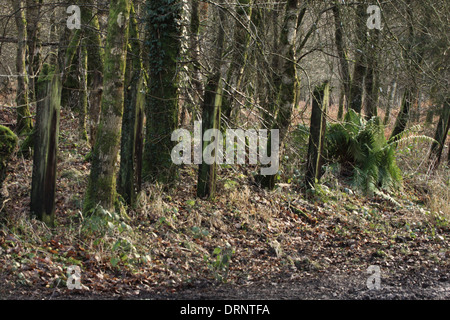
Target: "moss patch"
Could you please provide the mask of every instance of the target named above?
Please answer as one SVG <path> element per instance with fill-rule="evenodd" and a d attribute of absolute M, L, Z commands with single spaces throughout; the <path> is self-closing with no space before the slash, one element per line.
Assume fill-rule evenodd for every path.
<path fill-rule="evenodd" d="M 0 188 L 3 182 L 6 177 L 6 169 L 8 164 L 8 160 L 15 149 L 18 143 L 18 139 L 16 135 L 8 128 L 0 125 Z"/>

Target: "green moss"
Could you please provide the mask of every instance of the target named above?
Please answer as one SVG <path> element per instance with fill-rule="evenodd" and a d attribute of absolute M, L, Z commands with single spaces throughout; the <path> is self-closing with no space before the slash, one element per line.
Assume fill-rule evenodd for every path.
<path fill-rule="evenodd" d="M 8 128 L 0 125 L 0 188 L 6 176 L 6 170 L 9 158 L 12 154 L 17 146 L 18 140 L 17 136 Z"/>
<path fill-rule="evenodd" d="M 146 102 L 146 113 L 147 119 L 146 142 L 144 149 L 144 156 L 143 171 L 145 180 L 156 180 L 163 183 L 172 183 L 177 175 L 177 168 L 172 164 L 170 155 L 174 144 L 170 138 L 178 123 L 178 73 L 179 69 L 178 62 L 180 58 L 181 46 L 181 30 L 177 20 L 181 18 L 181 2 L 177 0 L 168 1 L 164 0 L 147 1 L 147 27 L 148 35 L 146 44 L 147 48 L 150 78 L 159 80 L 149 82 L 149 93 Z"/>
<path fill-rule="evenodd" d="M 85 198 L 84 207 L 84 212 L 88 215 L 97 213 L 98 208 L 102 207 L 110 212 L 114 211 L 114 205 L 117 196 L 116 189 L 116 176 L 115 163 L 117 158 L 120 145 L 121 126 L 123 110 L 124 94 L 125 55 L 127 46 L 128 36 L 128 26 L 130 6 L 128 0 L 119 0 L 115 1 L 111 1 L 108 28 L 108 35 L 106 41 L 104 72 L 104 90 L 101 108 L 102 115 L 92 156 L 92 166 Z"/>
<path fill-rule="evenodd" d="M 17 136 L 8 128 L 0 125 L 0 162 L 3 162 L 7 160 L 13 152 L 17 144 L 18 140 Z"/>

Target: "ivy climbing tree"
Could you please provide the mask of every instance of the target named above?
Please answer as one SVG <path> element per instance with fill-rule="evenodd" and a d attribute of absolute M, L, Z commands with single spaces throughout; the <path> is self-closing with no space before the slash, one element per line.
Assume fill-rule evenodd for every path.
<path fill-rule="evenodd" d="M 146 50 L 149 67 L 149 82 L 148 95 L 146 99 L 146 137 L 144 149 L 143 172 L 143 179 L 149 181 L 158 181 L 169 185 L 177 179 L 177 169 L 171 159 L 171 151 L 174 145 L 171 139 L 171 134 L 176 128 L 178 124 L 178 63 L 181 51 L 181 31 L 180 22 L 182 5 L 180 0 L 148 0 L 146 8 L 147 19 L 146 23 L 147 31 Z"/>

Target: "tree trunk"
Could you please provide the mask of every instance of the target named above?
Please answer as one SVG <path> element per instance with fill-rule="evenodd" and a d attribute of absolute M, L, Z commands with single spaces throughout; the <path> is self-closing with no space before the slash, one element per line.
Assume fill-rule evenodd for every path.
<path fill-rule="evenodd" d="M 378 68 L 379 62 L 379 48 L 380 30 L 375 29 L 370 31 L 370 38 L 368 42 L 367 53 L 367 73 L 365 82 L 366 90 L 366 100 L 365 104 L 366 110 L 366 119 L 369 119 L 373 117 L 378 115 L 377 111 L 379 95 L 379 72 Z"/>
<path fill-rule="evenodd" d="M 78 74 L 80 75 L 79 98 L 79 134 L 81 140 L 88 141 L 87 129 L 86 127 L 88 104 L 88 81 L 87 77 L 88 77 L 87 69 L 88 65 L 87 54 L 87 48 L 84 44 L 80 48 L 79 60 L 78 69 Z"/>
<path fill-rule="evenodd" d="M 209 78 L 208 82 L 205 88 L 204 102 L 202 108 L 202 137 L 205 137 L 205 132 L 209 129 L 213 129 L 220 130 L 220 125 L 222 96 L 223 92 L 222 87 L 222 82 L 220 73 L 217 73 Z M 221 152 L 219 143 L 221 142 L 219 137 L 215 137 L 215 140 L 211 142 L 202 142 L 202 155 L 204 156 L 205 149 L 212 144 L 214 145 L 214 153 L 210 155 L 216 160 L 208 165 L 203 158 L 203 162 L 199 166 L 198 174 L 197 193 L 197 197 L 211 199 L 215 197 L 216 190 L 217 170 L 217 161 L 219 152 Z"/>
<path fill-rule="evenodd" d="M 31 101 L 36 101 L 35 92 L 35 81 L 39 72 L 40 68 L 40 53 L 41 49 L 40 30 L 41 7 L 43 3 L 43 0 L 26 0 L 27 12 L 26 18 L 27 22 L 27 36 L 28 50 L 28 73 L 30 76 L 29 82 L 30 98 Z"/>
<path fill-rule="evenodd" d="M 447 164 L 450 168 L 450 147 L 449 145 L 449 150 L 447 158 Z"/>
<path fill-rule="evenodd" d="M 108 30 L 106 42 L 105 59 L 104 90 L 101 107 L 101 117 L 96 140 L 92 155 L 92 163 L 84 205 L 84 213 L 91 214 L 96 212 L 98 206 L 109 211 L 113 211 L 116 201 L 116 163 L 120 146 L 121 128 L 124 100 L 124 80 L 129 24 L 129 14 L 130 6 L 128 0 L 111 0 L 108 21 Z"/>
<path fill-rule="evenodd" d="M 103 69 L 104 51 L 102 45 L 100 34 L 100 29 L 98 17 L 98 11 L 96 15 L 92 9 L 95 2 L 94 0 L 82 0 L 85 2 L 85 6 L 81 7 L 81 13 L 84 32 L 84 42 L 87 48 L 87 68 L 88 72 L 89 102 L 89 142 L 92 148 L 94 147 L 96 138 L 97 130 L 99 122 L 103 90 Z"/>
<path fill-rule="evenodd" d="M 385 116 L 383 121 L 384 125 L 387 125 L 389 123 L 390 117 L 390 113 L 394 103 L 395 103 L 396 99 L 395 99 L 397 92 L 397 83 L 396 74 L 395 77 L 392 81 L 391 86 L 391 88 L 389 94 L 388 102 L 386 108 Z"/>
<path fill-rule="evenodd" d="M 136 140 L 142 137 L 142 133 L 137 131 L 142 131 L 142 115 L 145 95 L 142 91 L 145 91 L 142 71 L 141 54 L 137 22 L 133 5 L 131 5 L 130 16 L 129 43 L 129 50 L 127 54 L 127 62 L 125 76 L 125 93 L 124 112 L 122 124 L 121 149 L 120 152 L 120 165 L 118 185 L 118 191 L 122 196 L 128 205 L 134 205 L 136 194 L 136 190 L 135 186 L 138 179 L 136 179 L 136 161 L 139 162 L 136 150 L 140 150 L 136 146 L 143 143 Z"/>
<path fill-rule="evenodd" d="M 37 91 L 37 95 L 38 102 L 37 106 L 36 127 L 34 135 L 35 142 L 34 147 L 33 169 L 31 195 L 31 215 L 44 222 L 49 226 L 54 226 L 57 159 L 59 128 L 60 107 L 61 99 L 61 78 L 59 72 L 59 67 L 57 66 L 53 73 L 48 74 L 44 73 L 39 77 Z"/>
<path fill-rule="evenodd" d="M 147 2 L 147 13 L 148 39 L 147 44 L 148 59 L 150 67 L 149 74 L 150 79 L 148 96 L 146 100 L 146 110 L 147 128 L 144 152 L 143 173 L 143 178 L 148 181 L 156 181 L 169 184 L 173 184 L 178 175 L 178 169 L 171 161 L 171 151 L 174 146 L 171 135 L 178 125 L 178 71 L 181 46 L 181 30 L 178 20 L 181 14 L 181 6 L 179 1 L 152 0 Z"/>
<path fill-rule="evenodd" d="M 13 6 L 15 22 L 18 34 L 18 39 L 16 61 L 16 71 L 18 75 L 17 80 L 17 92 L 16 96 L 17 112 L 17 124 L 16 131 L 18 135 L 30 133 L 32 129 L 32 123 L 31 114 L 29 108 L 29 99 L 28 95 L 29 91 L 29 81 L 26 69 L 26 46 L 27 38 L 25 14 L 21 7 L 23 1 L 11 0 L 12 6 Z"/>
<path fill-rule="evenodd" d="M 432 124 L 433 123 L 434 113 L 434 106 L 430 106 L 428 110 L 427 111 L 425 122 L 426 127 L 427 126 Z"/>
<path fill-rule="evenodd" d="M 345 98 L 345 89 L 343 85 L 341 85 L 339 100 L 338 114 L 337 117 L 338 120 L 342 120 L 344 113 L 344 108 L 345 108 L 344 104 L 346 103 Z"/>
<path fill-rule="evenodd" d="M 403 97 L 400 111 L 397 117 L 395 125 L 392 133 L 390 137 L 390 140 L 394 140 L 395 141 L 399 139 L 398 135 L 402 133 L 405 129 L 407 125 L 409 117 L 412 100 L 412 96 L 411 89 L 406 87 Z"/>
<path fill-rule="evenodd" d="M 298 5 L 298 0 L 288 0 L 286 7 L 285 16 L 283 24 L 283 28 L 280 37 L 280 56 L 284 58 L 280 62 L 279 74 L 275 77 L 274 86 L 278 88 L 276 105 L 277 104 L 279 109 L 272 129 L 279 129 L 279 143 L 281 146 L 288 132 L 294 105 L 296 92 L 296 82 L 297 84 L 295 61 L 295 50 L 296 28 L 299 14 Z M 275 189 L 276 174 L 273 175 L 263 176 L 261 182 L 261 186 L 270 190 Z M 272 143 L 270 135 L 267 144 L 267 149 L 270 153 Z"/>
<path fill-rule="evenodd" d="M 222 58 L 225 34 L 222 23 L 218 23 L 217 50 L 214 57 L 213 67 L 206 84 L 202 108 L 202 138 L 204 138 L 207 130 L 212 129 L 220 130 L 221 110 L 223 89 L 222 88 L 221 70 Z M 219 152 L 222 152 L 219 147 L 222 142 L 219 137 L 215 137 L 214 141 L 211 142 L 203 141 L 202 148 L 203 161 L 199 166 L 198 175 L 197 192 L 197 196 L 203 198 L 207 197 L 210 199 L 215 197 L 216 188 L 217 166 Z M 205 150 L 210 145 L 214 145 L 214 153 L 210 155 L 215 159 L 212 164 L 205 162 L 204 155 Z M 224 11 L 219 8 L 219 21 L 224 22 Z"/>
<path fill-rule="evenodd" d="M 348 106 L 347 106 L 350 95 L 350 85 L 351 83 L 349 67 L 347 57 L 346 49 L 343 36 L 344 32 L 343 28 L 343 24 L 341 16 L 341 6 L 338 0 L 337 2 L 336 0 L 333 10 L 335 25 L 335 42 L 339 59 L 339 63 L 341 76 L 342 80 L 341 98 L 339 104 L 339 112 L 338 119 L 342 119 L 344 111 L 344 109 L 347 110 Z M 345 97 L 345 106 L 343 102 Z"/>
<path fill-rule="evenodd" d="M 432 170 L 434 170 L 439 166 L 443 149 L 448 133 L 450 125 L 450 99 L 447 99 L 444 104 L 442 108 L 441 113 L 438 124 L 436 129 L 434 139 L 437 141 L 432 144 L 429 159 L 431 166 Z"/>
<path fill-rule="evenodd" d="M 361 113 L 362 107 L 362 100 L 364 89 L 363 85 L 366 72 L 365 49 L 367 41 L 366 30 L 367 32 L 366 21 L 366 6 L 363 2 L 357 5 L 357 28 L 356 32 L 357 40 L 356 62 L 355 63 L 353 77 L 351 85 L 351 89 L 349 103 L 349 107 L 358 113 Z"/>
<path fill-rule="evenodd" d="M 329 83 L 325 82 L 321 87 L 317 87 L 314 92 L 313 97 L 312 112 L 311 117 L 310 132 L 305 179 L 306 189 L 312 189 L 319 180 L 322 174 L 323 154 L 322 155 L 326 128 L 326 115 L 329 102 Z"/>
<path fill-rule="evenodd" d="M 236 24 L 234 28 L 234 33 L 233 50 L 231 62 L 228 72 L 224 90 L 225 94 L 222 107 L 224 116 L 230 121 L 233 107 L 233 101 L 235 98 L 234 92 L 239 92 L 244 69 L 248 56 L 248 48 L 250 41 L 250 36 L 247 29 L 250 27 L 253 9 L 252 11 L 253 0 L 238 0 L 236 4 L 237 18 Z"/>
<path fill-rule="evenodd" d="M 192 92 L 193 104 L 191 120 L 193 124 L 197 116 L 201 99 L 200 97 L 203 95 L 203 91 L 201 77 L 199 56 L 200 54 L 200 44 L 199 37 L 200 27 L 199 4 L 199 0 L 191 0 L 190 32 L 189 36 L 190 44 L 190 53 L 192 76 Z"/>

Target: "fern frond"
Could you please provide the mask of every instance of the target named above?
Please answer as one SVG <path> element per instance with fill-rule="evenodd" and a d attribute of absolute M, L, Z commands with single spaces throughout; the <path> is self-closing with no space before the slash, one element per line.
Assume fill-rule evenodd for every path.
<path fill-rule="evenodd" d="M 396 146 L 403 142 L 413 140 L 417 140 L 426 141 L 430 143 L 431 144 L 437 142 L 435 143 L 439 143 L 433 138 L 425 135 L 418 135 L 404 136 L 400 138 L 397 140 L 392 140 L 396 137 L 402 135 L 400 134 L 390 139 L 387 144 L 383 149 L 384 149 L 391 146 Z"/>

